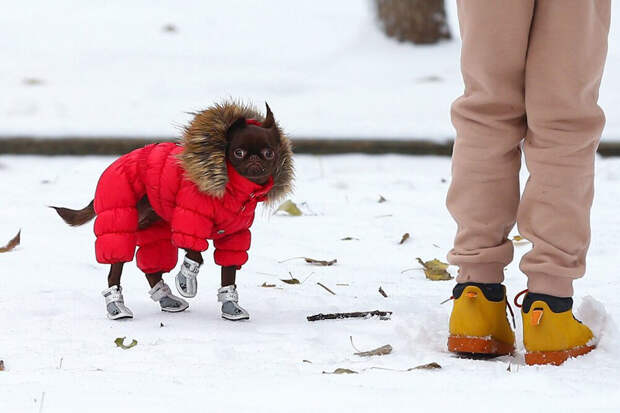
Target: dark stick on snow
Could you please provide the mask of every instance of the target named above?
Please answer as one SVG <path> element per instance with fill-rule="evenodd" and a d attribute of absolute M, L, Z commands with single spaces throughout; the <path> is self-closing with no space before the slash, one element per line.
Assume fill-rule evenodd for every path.
<path fill-rule="evenodd" d="M 306 317 L 308 321 L 330 320 L 335 319 L 358 318 L 364 318 L 376 316 L 380 317 L 380 319 L 385 320 L 390 318 L 392 313 L 391 311 L 375 311 L 342 313 L 318 314 Z"/>

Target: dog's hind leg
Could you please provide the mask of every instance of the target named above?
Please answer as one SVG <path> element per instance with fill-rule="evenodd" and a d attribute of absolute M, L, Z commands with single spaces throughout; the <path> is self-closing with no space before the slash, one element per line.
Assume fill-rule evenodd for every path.
<path fill-rule="evenodd" d="M 108 276 L 108 287 L 116 286 L 120 287 L 121 279 L 123 268 L 124 263 L 120 263 L 111 264 L 110 266 L 110 270 Z"/>
<path fill-rule="evenodd" d="M 120 284 L 123 266 L 124 262 L 111 264 L 108 279 L 109 288 L 108 288 L 101 292 L 105 299 L 107 315 L 109 319 L 115 320 L 127 318 L 133 318 L 133 314 L 131 310 L 125 306 L 124 299 L 122 292 L 122 288 Z"/>

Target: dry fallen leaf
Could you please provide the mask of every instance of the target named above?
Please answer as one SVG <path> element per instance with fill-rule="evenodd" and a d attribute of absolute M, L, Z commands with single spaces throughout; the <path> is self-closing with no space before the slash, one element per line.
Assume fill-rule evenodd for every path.
<path fill-rule="evenodd" d="M 292 285 L 296 285 L 301 283 L 300 282 L 299 280 L 295 278 L 290 278 L 292 279 L 281 279 L 282 282 Z"/>
<path fill-rule="evenodd" d="M 304 363 L 308 363 L 311 364 L 313 363 L 309 360 L 305 359 L 301 361 Z"/>
<path fill-rule="evenodd" d="M 333 371 L 334 372 L 329 372 L 323 371 L 323 374 L 358 374 L 358 372 L 350 369 L 344 368 L 338 368 Z"/>
<path fill-rule="evenodd" d="M 511 239 L 515 245 L 520 245 L 529 243 L 529 241 L 520 235 L 516 235 Z"/>
<path fill-rule="evenodd" d="M 387 201 L 386 198 L 381 195 L 380 196 L 378 200 L 378 203 L 383 203 Z"/>
<path fill-rule="evenodd" d="M 278 207 L 274 213 L 274 214 L 280 211 L 284 212 L 292 216 L 299 216 L 303 215 L 302 211 L 299 208 L 293 201 L 289 200 L 287 200 Z"/>
<path fill-rule="evenodd" d="M 266 288 L 273 288 L 277 286 L 274 284 L 269 284 L 266 282 L 264 282 L 261 286 L 261 287 Z"/>
<path fill-rule="evenodd" d="M 355 237 L 348 236 L 348 237 L 341 238 L 340 240 L 342 241 L 346 241 L 359 240 L 359 238 L 355 238 Z"/>
<path fill-rule="evenodd" d="M 5 370 L 4 361 L 2 360 L 0 360 L 0 371 L 4 371 Z"/>
<path fill-rule="evenodd" d="M 443 280 L 449 280 L 453 278 L 447 271 L 449 264 L 442 262 L 437 259 L 430 260 L 425 262 L 421 258 L 417 258 L 417 261 L 423 266 L 426 277 L 427 278 L 434 281 Z"/>
<path fill-rule="evenodd" d="M 31 77 L 27 77 L 29 78 L 24 78 L 22 81 L 23 84 L 29 86 L 40 86 L 44 84 L 45 83 L 42 79 Z"/>
<path fill-rule="evenodd" d="M 8 252 L 12 250 L 16 247 L 19 246 L 21 237 L 21 231 L 20 229 L 16 236 L 9 241 L 4 247 L 0 247 L 0 253 Z"/>
<path fill-rule="evenodd" d="M 372 350 L 368 351 L 358 352 L 354 353 L 355 355 L 363 357 L 378 356 L 390 354 L 392 351 L 392 346 L 388 344 Z"/>
<path fill-rule="evenodd" d="M 336 263 L 337 263 L 337 259 L 329 260 L 331 261 L 321 260 L 317 260 L 312 258 L 304 257 L 304 259 L 307 263 L 315 265 L 324 266 L 331 266 Z"/>
<path fill-rule="evenodd" d="M 173 24 L 166 24 L 166 25 L 162 27 L 162 31 L 170 33 L 174 33 L 178 31 L 177 27 Z"/>
<path fill-rule="evenodd" d="M 383 297 L 387 298 L 388 296 L 384 290 L 383 290 L 381 286 L 380 286 L 378 291 Z"/>
<path fill-rule="evenodd" d="M 360 351 L 355 345 L 353 341 L 353 337 L 351 336 L 350 335 L 350 340 L 352 347 L 357 351 L 353 354 L 363 357 L 368 357 L 378 355 L 386 355 L 391 353 L 392 351 L 392 346 L 388 344 L 372 350 L 368 351 Z"/>
<path fill-rule="evenodd" d="M 410 234 L 408 233 L 404 233 L 402 237 L 400 242 L 398 243 L 401 245 L 405 243 L 410 237 Z"/>
<path fill-rule="evenodd" d="M 432 362 L 427 364 L 421 365 L 408 369 L 408 371 L 414 370 L 425 369 L 429 370 L 434 369 L 440 369 L 442 368 L 439 364 L 435 362 Z"/>
<path fill-rule="evenodd" d="M 126 345 L 125 346 L 124 341 L 126 337 L 117 337 L 114 342 L 117 346 L 125 350 L 129 349 L 136 346 L 138 344 L 137 340 L 133 339 L 130 344 Z"/>

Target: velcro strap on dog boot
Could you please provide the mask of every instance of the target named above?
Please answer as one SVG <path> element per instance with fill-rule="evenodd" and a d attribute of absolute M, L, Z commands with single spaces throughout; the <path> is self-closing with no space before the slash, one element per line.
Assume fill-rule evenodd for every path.
<path fill-rule="evenodd" d="M 238 302 L 239 298 L 238 293 L 236 289 L 236 285 L 229 285 L 231 286 L 226 286 L 219 289 L 217 294 L 218 298 L 218 302 L 222 302 L 222 303 L 231 301 L 232 302 Z"/>

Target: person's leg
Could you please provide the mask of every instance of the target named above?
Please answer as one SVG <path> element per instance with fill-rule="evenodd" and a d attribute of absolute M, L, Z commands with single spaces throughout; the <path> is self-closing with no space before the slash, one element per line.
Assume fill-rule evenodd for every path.
<path fill-rule="evenodd" d="M 453 248 L 448 255 L 449 262 L 460 267 L 457 282 L 499 283 L 503 281 L 503 269 L 513 259 L 513 246 L 507 237 L 515 222 L 519 199 L 519 172 L 521 161 L 520 144 L 526 133 L 524 90 L 525 66 L 530 28 L 534 7 L 534 0 L 458 0 L 458 9 L 462 41 L 461 65 L 466 92 L 452 105 L 452 120 L 457 132 L 452 159 L 452 181 L 447 197 L 447 206 L 458 226 Z"/>
<path fill-rule="evenodd" d="M 510 354 L 514 349 L 515 338 L 506 315 L 506 290 L 502 284 L 504 267 L 513 259 L 513 245 L 507 238 L 515 222 L 519 199 L 519 172 L 521 161 L 520 146 L 526 132 L 524 93 L 525 66 L 530 28 L 534 7 L 534 0 L 461 0 L 457 2 L 463 43 L 461 61 L 465 92 L 452 106 L 452 120 L 457 132 L 452 161 L 452 181 L 447 198 L 447 206 L 458 226 L 453 248 L 448 255 L 449 263 L 459 266 L 459 275 L 453 293 L 454 303 L 449 325 L 448 350 L 459 353 L 494 355 Z"/>
<path fill-rule="evenodd" d="M 561 364 L 568 358 L 584 354 L 594 349 L 593 336 L 589 328 L 575 319 L 572 312 L 573 280 L 584 275 L 585 261 L 590 239 L 590 211 L 593 195 L 595 153 L 604 124 L 604 115 L 597 103 L 600 84 L 607 51 L 607 42 L 610 20 L 610 0 L 537 0 L 526 66 L 526 108 L 528 127 L 524 150 L 530 176 L 522 198 L 518 214 L 518 224 L 521 234 L 533 243 L 533 249 L 525 255 L 521 263 L 521 269 L 528 277 L 528 292 L 522 306 L 524 344 L 527 364 Z"/>
<path fill-rule="evenodd" d="M 573 294 L 572 281 L 584 275 L 585 259 L 590 239 L 590 210 L 593 198 L 594 161 L 599 140 L 604 124 L 604 115 L 597 103 L 599 90 L 607 49 L 607 42 L 610 20 L 610 0 L 537 0 L 527 60 L 525 85 L 528 131 L 524 146 L 526 162 L 530 175 L 518 212 L 518 225 L 520 233 L 533 244 L 533 249 L 525 255 L 521 263 L 521 269 L 528 277 L 528 291 L 569 298 Z"/>

